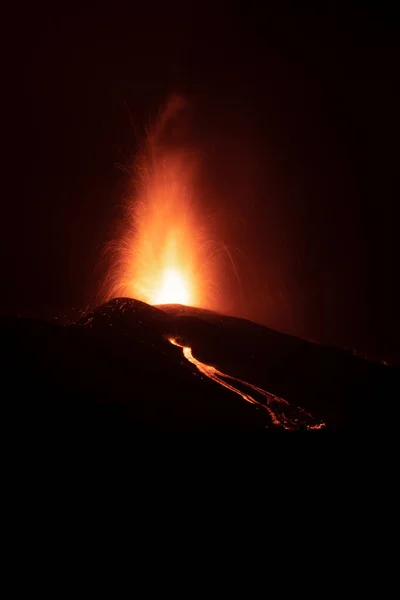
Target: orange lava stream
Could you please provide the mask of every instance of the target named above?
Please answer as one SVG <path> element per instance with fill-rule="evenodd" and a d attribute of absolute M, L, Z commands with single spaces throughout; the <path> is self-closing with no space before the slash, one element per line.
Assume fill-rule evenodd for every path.
<path fill-rule="evenodd" d="M 293 409 L 287 401 L 256 386 L 250 383 L 222 372 L 210 365 L 203 363 L 195 358 L 190 347 L 182 345 L 174 338 L 169 338 L 170 343 L 181 348 L 186 359 L 196 367 L 199 372 L 220 385 L 237 394 L 250 404 L 257 405 L 267 410 L 273 425 L 282 427 L 288 430 L 298 429 L 301 425 L 306 427 L 309 430 L 315 430 L 324 428 L 326 423 L 307 423 L 306 420 L 311 421 L 315 421 L 313 417 L 309 413 L 298 407 Z M 233 385 L 227 382 L 226 380 L 234 381 L 265 398 L 264 402 L 257 401 L 253 396 L 242 391 Z M 284 407 L 288 411 L 294 413 L 293 416 L 285 415 L 283 411 Z M 276 412 L 272 411 L 271 404 L 272 404 Z"/>

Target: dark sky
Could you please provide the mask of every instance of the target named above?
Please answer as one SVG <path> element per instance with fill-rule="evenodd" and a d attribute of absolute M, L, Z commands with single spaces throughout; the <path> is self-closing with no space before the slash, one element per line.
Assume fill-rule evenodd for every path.
<path fill-rule="evenodd" d="M 205 151 L 203 186 L 204 206 L 217 224 L 217 234 L 232 250 L 242 284 L 226 283 L 227 309 L 281 330 L 323 342 L 351 346 L 375 356 L 394 356 L 399 345 L 398 235 L 394 201 L 398 199 L 398 100 L 394 94 L 398 68 L 398 20 L 384 5 L 359 9 L 343 8 L 295 9 L 281 2 L 279 10 L 217 2 L 210 4 L 146 3 L 142 6 L 68 9 L 9 9 L 4 18 L 2 109 L 3 179 L 1 235 L 2 276 L 1 313 L 19 312 L 47 316 L 75 307 L 84 308 L 94 296 L 103 276 L 98 261 L 120 215 L 127 174 L 117 165 L 130 166 L 146 126 L 172 91 L 185 94 L 193 103 L 198 142 Z"/>

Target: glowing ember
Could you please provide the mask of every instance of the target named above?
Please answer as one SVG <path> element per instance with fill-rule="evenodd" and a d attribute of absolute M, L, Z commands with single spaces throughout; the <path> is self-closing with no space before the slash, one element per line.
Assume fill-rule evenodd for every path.
<path fill-rule="evenodd" d="M 196 161 L 194 155 L 185 148 L 184 142 L 186 105 L 180 97 L 173 97 L 149 134 L 144 148 L 137 162 L 131 192 L 128 199 L 127 220 L 121 241 L 110 246 L 116 257 L 106 284 L 106 297 L 128 296 L 153 304 L 176 303 L 207 307 L 207 285 L 213 278 L 204 250 L 206 246 L 202 241 L 201 221 L 194 200 Z"/>

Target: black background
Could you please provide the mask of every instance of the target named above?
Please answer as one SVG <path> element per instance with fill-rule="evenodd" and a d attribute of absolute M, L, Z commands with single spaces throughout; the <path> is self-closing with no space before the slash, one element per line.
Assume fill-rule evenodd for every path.
<path fill-rule="evenodd" d="M 398 168 L 398 101 L 394 93 L 398 67 L 398 19 L 385 5 L 292 7 L 281 2 L 278 8 L 217 2 L 192 4 L 171 3 L 73 7 L 9 7 L 3 16 L 2 57 L 2 113 L 3 177 L 1 235 L 2 276 L 1 313 L 29 314 L 50 318 L 59 312 L 84 308 L 93 300 L 105 274 L 99 261 L 105 244 L 114 236 L 131 165 L 147 125 L 172 92 L 183 93 L 193 105 L 195 138 L 204 150 L 202 189 L 204 210 L 217 229 L 218 238 L 230 247 L 240 276 L 240 284 L 232 277 L 225 285 L 226 310 L 277 329 L 327 343 L 345 345 L 377 358 L 396 358 L 400 330 L 397 306 L 399 302 L 395 202 L 399 194 L 395 175 Z"/>

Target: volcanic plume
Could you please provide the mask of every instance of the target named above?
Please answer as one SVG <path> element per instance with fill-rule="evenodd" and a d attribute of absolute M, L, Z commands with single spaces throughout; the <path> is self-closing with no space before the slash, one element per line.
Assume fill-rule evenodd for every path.
<path fill-rule="evenodd" d="M 199 156 L 188 143 L 189 119 L 189 107 L 187 101 L 179 96 L 172 96 L 156 121 L 149 129 L 143 148 L 136 160 L 126 206 L 126 218 L 120 239 L 111 245 L 113 264 L 107 280 L 106 298 L 111 298 L 123 296 L 135 298 L 151 304 L 177 303 L 212 308 L 212 283 L 214 279 L 213 264 L 206 252 L 207 247 L 204 221 L 201 217 L 196 192 L 196 177 L 198 170 Z"/>

